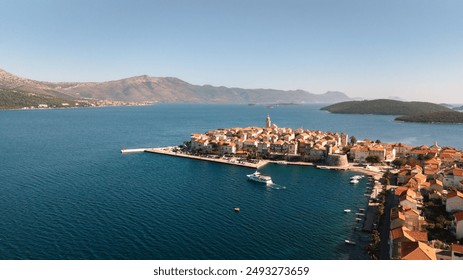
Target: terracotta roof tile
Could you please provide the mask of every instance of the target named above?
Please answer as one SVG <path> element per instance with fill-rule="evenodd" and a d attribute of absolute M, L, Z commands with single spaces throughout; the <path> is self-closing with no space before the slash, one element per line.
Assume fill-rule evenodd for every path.
<path fill-rule="evenodd" d="M 463 245 L 459 244 L 454 244 L 456 243 L 452 244 L 451 248 L 452 252 L 454 252 L 463 253 Z"/>
<path fill-rule="evenodd" d="M 457 222 L 462 221 L 463 219 L 463 211 L 458 211 L 460 212 L 457 212 L 453 214 Z"/>
<path fill-rule="evenodd" d="M 401 247 L 401 258 L 404 260 L 436 260 L 436 254 L 434 249 L 422 242 L 402 242 Z"/>

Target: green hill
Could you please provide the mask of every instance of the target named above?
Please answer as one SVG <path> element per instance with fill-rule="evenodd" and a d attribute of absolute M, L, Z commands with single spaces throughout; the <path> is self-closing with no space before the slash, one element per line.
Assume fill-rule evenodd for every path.
<path fill-rule="evenodd" d="M 412 115 L 398 117 L 394 120 L 401 121 L 410 122 L 433 123 L 440 123 L 459 124 L 463 124 L 463 113 L 454 111 L 449 112 L 436 112 L 424 114 Z"/>
<path fill-rule="evenodd" d="M 63 103 L 73 104 L 75 101 L 68 99 L 45 94 L 33 93 L 24 92 L 24 91 L 5 89 L 0 89 L 0 109 L 20 109 L 24 107 L 29 107 L 33 106 L 37 108 L 39 104 L 46 104 L 50 107 L 64 107 Z"/>
<path fill-rule="evenodd" d="M 441 105 L 427 102 L 408 102 L 385 99 L 378 99 L 376 100 L 352 101 L 338 103 L 321 108 L 321 110 L 325 110 L 332 113 L 353 114 L 367 114 L 390 115 L 410 115 L 423 114 L 433 112 L 453 112 L 453 110 Z"/>

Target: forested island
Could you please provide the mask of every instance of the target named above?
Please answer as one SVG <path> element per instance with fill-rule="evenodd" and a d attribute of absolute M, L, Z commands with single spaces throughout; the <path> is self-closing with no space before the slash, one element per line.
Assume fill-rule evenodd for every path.
<path fill-rule="evenodd" d="M 438 123 L 459 124 L 463 124 L 463 112 L 452 111 L 448 112 L 435 112 L 431 113 L 414 115 L 402 116 L 395 118 L 396 121 L 414 122 L 429 123 Z"/>
<path fill-rule="evenodd" d="M 338 103 L 321 108 L 332 113 L 353 114 L 365 114 L 388 115 L 401 115 L 394 119 L 397 121 L 428 123 L 437 123 L 458 124 L 463 123 L 463 113 L 451 109 L 446 106 L 427 102 L 408 102 L 384 99 L 380 99 L 376 100 L 352 101 Z"/>
<path fill-rule="evenodd" d="M 453 110 L 444 106 L 427 102 L 408 102 L 386 99 L 378 99 L 376 100 L 350 101 L 338 103 L 321 108 L 321 110 L 325 110 L 332 113 L 353 114 L 367 114 L 390 115 L 408 115 L 423 114 L 433 112 L 453 112 Z"/>

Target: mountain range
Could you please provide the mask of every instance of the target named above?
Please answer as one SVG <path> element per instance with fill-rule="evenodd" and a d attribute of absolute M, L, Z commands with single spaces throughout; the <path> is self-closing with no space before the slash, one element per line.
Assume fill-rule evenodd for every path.
<path fill-rule="evenodd" d="M 346 94 L 334 91 L 321 94 L 315 94 L 302 90 L 292 90 L 288 91 L 271 89 L 251 89 L 220 87 L 208 85 L 194 85 L 173 77 L 161 77 L 139 76 L 112 81 L 102 82 L 42 82 L 16 76 L 0 69 L 0 89 L 5 90 L 42 96 L 50 96 L 73 100 L 88 98 L 92 99 L 131 102 L 153 102 L 176 103 L 232 103 L 239 104 L 254 103 L 259 104 L 290 103 L 333 103 L 351 100 Z"/>

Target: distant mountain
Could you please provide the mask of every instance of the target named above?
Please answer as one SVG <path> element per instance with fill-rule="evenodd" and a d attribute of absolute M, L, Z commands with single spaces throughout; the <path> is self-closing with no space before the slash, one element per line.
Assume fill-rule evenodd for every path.
<path fill-rule="evenodd" d="M 338 103 L 321 108 L 321 110 L 326 110 L 333 113 L 354 114 L 368 114 L 391 115 L 411 115 L 420 114 L 443 111 L 444 112 L 452 112 L 453 110 L 441 105 L 425 102 L 407 102 L 385 99 L 380 99 L 376 100 L 352 101 Z"/>
<path fill-rule="evenodd" d="M 177 78 L 170 77 L 162 78 L 158 77 L 140 76 L 113 81 L 101 82 L 89 82 L 81 83 L 73 82 L 61 83 L 41 82 L 18 77 L 0 69 L 0 88 L 18 90 L 26 92 L 45 94 L 66 98 L 91 98 L 103 100 L 113 100 L 131 102 L 142 102 L 146 101 L 172 103 L 244 103 L 262 103 L 266 104 L 273 103 L 332 103 L 351 100 L 348 96 L 340 92 L 328 92 L 324 94 L 314 94 L 301 90 L 294 90 L 288 91 L 268 89 L 250 89 L 219 87 L 208 85 L 201 86 L 190 84 Z"/>
<path fill-rule="evenodd" d="M 423 114 L 404 116 L 398 117 L 394 120 L 400 121 L 411 122 L 434 123 L 463 124 L 463 112 L 449 111 L 451 112 L 436 112 Z"/>

